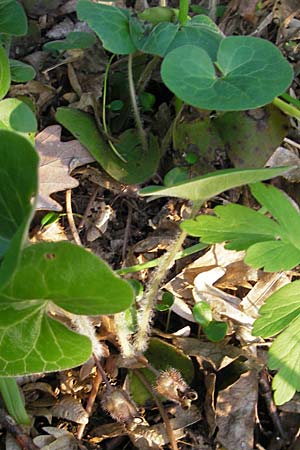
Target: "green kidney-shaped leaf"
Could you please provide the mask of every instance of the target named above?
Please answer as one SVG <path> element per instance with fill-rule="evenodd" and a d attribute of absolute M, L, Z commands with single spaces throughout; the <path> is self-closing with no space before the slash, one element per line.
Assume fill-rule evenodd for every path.
<path fill-rule="evenodd" d="M 3 99 L 5 100 L 0 101 L 0 128 L 6 128 L 16 132 L 25 133 L 31 133 L 37 131 L 37 122 L 35 116 L 29 106 L 23 102 L 15 98 Z"/>
<path fill-rule="evenodd" d="M 3 292 L 8 297 L 13 298 L 15 302 L 26 300 L 35 300 L 39 299 L 42 303 L 46 300 L 52 301 L 60 307 L 72 313 L 86 315 L 113 314 L 121 311 L 130 306 L 133 296 L 132 288 L 112 271 L 104 261 L 87 251 L 68 242 L 60 242 L 58 243 L 43 243 L 30 246 L 23 251 L 20 265 Z"/>
<path fill-rule="evenodd" d="M 130 34 L 135 46 L 142 52 L 160 56 L 164 56 L 170 44 L 175 37 L 179 29 L 179 25 L 168 22 L 163 22 L 153 26 L 149 24 L 144 24 L 137 19 L 131 16 L 130 21 Z"/>
<path fill-rule="evenodd" d="M 0 376 L 7 376 L 44 371 L 60 370 L 80 364 L 89 358 L 91 351 L 91 345 L 89 340 L 74 333 L 61 324 L 54 320 L 58 315 L 53 304 L 74 314 L 89 315 L 112 314 L 128 308 L 133 300 L 133 291 L 130 285 L 118 277 L 113 272 L 102 260 L 82 248 L 67 242 L 58 243 L 43 243 L 30 246 L 23 250 L 21 260 L 17 269 L 9 281 L 5 289 L 0 292 L 0 307 L 1 313 L 0 326 L 1 332 L 0 355 Z"/>
<path fill-rule="evenodd" d="M 44 50 L 52 52 L 60 51 L 64 51 L 72 49 L 83 49 L 91 47 L 95 43 L 96 39 L 95 39 L 94 35 L 88 32 L 70 32 L 66 37 L 66 38 L 62 40 L 58 40 L 46 43 L 43 47 Z"/>
<path fill-rule="evenodd" d="M 5 96 L 9 89 L 11 80 L 10 70 L 9 63 L 6 53 L 2 46 L 0 44 L 0 99 L 1 99 Z"/>
<path fill-rule="evenodd" d="M 76 366 L 84 362 L 90 357 L 92 350 L 91 342 L 88 338 L 73 332 L 60 323 L 52 319 L 46 315 L 45 308 L 40 305 L 29 305 L 27 301 L 19 303 L 20 311 L 16 310 L 13 304 L 11 306 L 8 302 L 3 304 L 0 296 L 0 309 L 1 313 L 0 326 L 2 339 L 0 345 L 0 376 L 15 376 L 34 373 L 56 371 Z"/>
<path fill-rule="evenodd" d="M 210 306 L 207 302 L 201 301 L 195 304 L 193 308 L 193 316 L 197 323 L 198 323 L 202 326 L 206 326 L 213 320 L 212 311 Z"/>
<path fill-rule="evenodd" d="M 300 351 L 299 340 L 300 314 L 300 281 L 296 281 L 282 287 L 268 298 L 266 302 L 259 311 L 261 317 L 254 322 L 253 333 L 256 336 L 261 336 L 266 338 L 282 332 L 275 340 L 269 351 L 269 366 L 271 370 L 280 370 L 275 376 L 273 380 L 272 386 L 275 391 L 275 400 L 277 404 L 282 404 L 290 400 L 296 391 L 300 391 Z"/>
<path fill-rule="evenodd" d="M 206 109 L 213 109 L 223 111 L 254 109 L 269 103 L 278 95 L 285 91 L 292 81 L 293 77 L 292 68 L 279 51 L 273 44 L 265 40 L 251 37 L 233 36 L 222 39 L 219 46 L 217 55 L 216 66 L 221 73 L 219 77 L 209 55 L 201 48 L 194 45 L 185 45 L 171 51 L 164 59 L 161 71 L 162 79 L 169 89 L 185 102 L 199 108 Z"/>
<path fill-rule="evenodd" d="M 160 152 L 156 138 L 151 134 L 149 138 L 149 148 L 146 154 L 142 148 L 137 134 L 135 130 L 126 130 L 119 138 L 119 142 L 116 146 L 117 150 L 124 158 L 126 162 L 122 161 L 111 149 L 106 143 L 101 135 L 93 118 L 88 114 L 81 111 L 70 108 L 58 108 L 56 115 L 56 119 L 76 137 L 82 145 L 86 147 L 107 173 L 115 179 L 123 183 L 131 184 L 140 183 L 150 178 L 156 172 L 160 158 Z"/>
<path fill-rule="evenodd" d="M 0 32 L 18 36 L 27 34 L 27 20 L 25 12 L 23 8 L 19 2 L 15 0 L 0 0 Z"/>
<path fill-rule="evenodd" d="M 98 35 L 102 42 L 105 49 L 113 53 L 126 55 L 134 52 L 137 50 L 131 38 L 129 28 L 129 20 L 127 11 L 119 8 L 101 3 L 94 3 L 89 0 L 79 0 L 77 6 L 77 14 L 79 19 L 86 21 L 91 29 Z"/>
<path fill-rule="evenodd" d="M 203 50 L 208 54 L 212 61 L 215 61 L 217 57 L 217 54 L 220 43 L 223 38 L 221 34 L 217 30 L 213 29 L 205 24 L 191 20 L 187 22 L 185 26 L 181 27 L 172 41 L 169 46 L 166 53 L 169 54 L 173 50 L 183 46 L 190 45 L 194 46 Z"/>
<path fill-rule="evenodd" d="M 142 189 L 138 192 L 142 196 L 167 196 L 183 198 L 193 200 L 202 200 L 204 201 L 217 195 L 226 190 L 245 184 L 254 183 L 258 181 L 269 179 L 280 175 L 288 170 L 288 167 L 276 167 L 278 168 L 256 169 L 247 169 L 243 170 L 237 169 L 225 169 L 210 173 L 204 176 L 197 177 L 186 182 L 175 185 L 171 187 L 162 187 L 150 186 Z"/>
<path fill-rule="evenodd" d="M 37 193 L 37 180 L 38 158 L 34 148 L 28 139 L 14 132 L 0 129 L 0 165 L 1 169 L 0 184 L 0 260 L 4 258 L 0 267 L 0 287 L 6 282 L 17 266 L 20 249 L 27 234 L 29 223 L 33 212 L 32 197 Z"/>
<path fill-rule="evenodd" d="M 222 340 L 223 340 L 226 335 L 228 327 L 227 323 L 213 320 L 206 325 L 203 325 L 203 330 L 206 336 L 210 341 L 214 342 L 218 342 Z"/>
<path fill-rule="evenodd" d="M 35 69 L 30 65 L 17 60 L 11 59 L 9 59 L 10 70 L 11 72 L 11 77 L 12 81 L 19 83 L 24 83 L 26 82 L 34 79 L 36 75 Z"/>

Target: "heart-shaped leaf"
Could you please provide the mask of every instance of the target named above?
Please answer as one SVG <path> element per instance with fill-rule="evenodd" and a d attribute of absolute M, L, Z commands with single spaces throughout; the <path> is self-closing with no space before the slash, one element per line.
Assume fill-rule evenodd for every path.
<path fill-rule="evenodd" d="M 199 21 L 198 22 L 192 19 L 192 20 L 187 22 L 185 26 L 181 27 L 167 50 L 167 54 L 173 50 L 186 45 L 190 45 L 198 47 L 205 51 L 208 54 L 212 61 L 215 61 L 217 57 L 217 54 L 220 43 L 223 38 L 219 31 L 206 24 Z"/>
<path fill-rule="evenodd" d="M 275 177 L 284 173 L 290 169 L 289 167 L 276 167 L 278 168 L 255 169 L 247 169 L 243 170 L 237 169 L 228 169 L 216 171 L 203 176 L 197 177 L 186 182 L 169 187 L 162 187 L 150 186 L 142 189 L 138 192 L 142 196 L 168 196 L 189 199 L 194 201 L 197 200 L 202 200 L 204 201 L 217 195 L 226 190 L 245 184 L 254 183 L 258 181 L 269 179 Z"/>
<path fill-rule="evenodd" d="M 30 65 L 17 60 L 11 59 L 9 59 L 10 70 L 11 72 L 11 77 L 12 81 L 19 83 L 24 83 L 26 82 L 34 79 L 36 75 L 35 69 Z"/>
<path fill-rule="evenodd" d="M 31 133 L 37 131 L 37 122 L 35 116 L 29 106 L 23 102 L 15 98 L 3 99 L 5 100 L 0 101 L 0 128 L 5 128 L 21 133 Z"/>
<path fill-rule="evenodd" d="M 131 16 L 130 21 L 130 34 L 135 46 L 142 52 L 160 56 L 164 56 L 168 48 L 178 32 L 179 26 L 169 22 L 163 22 L 153 26 L 149 24 L 144 24 L 137 19 Z"/>
<path fill-rule="evenodd" d="M 5 289 L 0 294 L 0 326 L 2 339 L 0 345 L 0 376 L 14 376 L 18 374 L 59 370 L 78 365 L 89 358 L 91 351 L 91 346 L 88 339 L 78 335 L 54 320 L 58 313 L 53 304 L 73 314 L 89 315 L 112 314 L 127 309 L 133 300 L 133 291 L 130 285 L 118 277 L 102 260 L 82 248 L 67 242 L 43 243 L 30 246 L 23 250 L 20 263 Z"/>
<path fill-rule="evenodd" d="M 6 53 L 2 46 L 0 44 L 0 99 L 1 99 L 5 96 L 9 89 L 11 80 L 10 70 L 9 63 Z"/>
<path fill-rule="evenodd" d="M 161 155 L 156 138 L 151 134 L 149 138 L 149 148 L 146 154 L 142 148 L 137 133 L 133 130 L 126 130 L 119 138 L 119 142 L 116 146 L 117 150 L 124 158 L 126 162 L 122 161 L 110 148 L 105 142 L 98 130 L 97 126 L 93 118 L 88 114 L 81 111 L 70 108 L 58 108 L 56 115 L 56 119 L 78 139 L 80 143 L 86 147 L 93 156 L 101 165 L 106 172 L 115 179 L 123 183 L 132 184 L 140 183 L 148 179 L 154 174 L 157 169 Z"/>
<path fill-rule="evenodd" d="M 90 27 L 98 36 L 101 40 L 105 49 L 113 53 L 126 55 L 134 52 L 137 50 L 131 39 L 129 29 L 129 19 L 127 11 L 119 8 L 101 3 L 94 3 L 88 0 L 79 0 L 77 6 L 77 14 L 79 19 L 87 22 Z"/>
<path fill-rule="evenodd" d="M 0 0 L 0 32 L 18 36 L 27 34 L 27 20 L 25 12 L 23 8 L 19 2 L 15 0 Z"/>
<path fill-rule="evenodd" d="M 222 111 L 254 109 L 269 103 L 278 95 L 285 91 L 292 81 L 293 77 L 292 68 L 279 51 L 273 44 L 265 40 L 251 37 L 233 36 L 221 40 L 217 54 L 216 64 L 203 49 L 193 45 L 184 45 L 168 53 L 164 59 L 161 71 L 162 79 L 169 89 L 185 102 L 199 108 L 206 109 L 213 109 Z M 220 77 L 217 73 L 216 67 L 220 73 Z"/>
<path fill-rule="evenodd" d="M 8 279 L 17 266 L 20 248 L 27 234 L 28 226 L 33 211 L 33 207 L 31 202 L 32 198 L 37 192 L 37 177 L 38 157 L 33 147 L 27 138 L 11 131 L 0 129 L 0 165 L 1 169 L 0 186 L 0 201 L 0 259 L 4 257 L 0 269 L 0 286 L 2 286 Z"/>

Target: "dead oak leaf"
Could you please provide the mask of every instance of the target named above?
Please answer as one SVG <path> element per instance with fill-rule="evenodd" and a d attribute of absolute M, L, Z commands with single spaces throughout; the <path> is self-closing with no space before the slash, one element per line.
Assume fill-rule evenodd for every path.
<path fill-rule="evenodd" d="M 61 142 L 61 128 L 58 124 L 48 127 L 38 134 L 35 141 L 37 151 L 40 157 L 39 170 L 39 193 L 37 205 L 37 209 L 42 210 L 61 211 L 62 206 L 50 197 L 51 194 L 73 188 L 79 185 L 78 181 L 69 175 L 75 168 L 89 163 L 95 160 L 89 153 L 78 141 L 74 140 L 67 142 Z"/>

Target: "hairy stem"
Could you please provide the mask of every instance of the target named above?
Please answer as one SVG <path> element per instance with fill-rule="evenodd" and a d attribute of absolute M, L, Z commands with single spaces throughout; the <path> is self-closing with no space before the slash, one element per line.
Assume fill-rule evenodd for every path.
<path fill-rule="evenodd" d="M 138 331 L 134 340 L 134 347 L 136 352 L 139 353 L 146 350 L 148 342 L 148 334 L 154 311 L 154 308 L 160 286 L 171 266 L 173 265 L 176 256 L 188 234 L 183 230 L 171 247 L 162 258 L 155 272 L 147 290 L 143 298 L 139 303 L 140 309 L 138 315 Z M 191 213 L 190 218 L 192 218 L 196 215 L 200 208 L 203 200 L 201 200 L 194 203 Z"/>
<path fill-rule="evenodd" d="M 128 57 L 128 74 L 129 90 L 133 112 L 137 128 L 137 130 L 139 134 L 142 147 L 145 153 L 147 152 L 148 147 L 146 134 L 144 129 L 143 128 L 142 121 L 139 112 L 137 101 L 136 94 L 133 77 L 132 59 L 132 55 L 131 53 Z"/>

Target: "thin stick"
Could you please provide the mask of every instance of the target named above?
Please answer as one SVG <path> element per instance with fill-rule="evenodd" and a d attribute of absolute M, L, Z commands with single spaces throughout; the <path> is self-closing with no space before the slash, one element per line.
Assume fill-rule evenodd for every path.
<path fill-rule="evenodd" d="M 150 385 L 148 381 L 145 377 L 139 370 L 135 369 L 133 371 L 140 380 L 145 387 L 149 392 L 153 398 L 156 403 L 160 413 L 165 425 L 167 435 L 169 439 L 170 445 L 172 450 L 178 450 L 178 448 L 172 426 L 168 416 L 166 413 L 164 408 L 160 400 Z"/>
<path fill-rule="evenodd" d="M 128 59 L 128 76 L 129 90 L 132 107 L 137 128 L 140 138 L 142 146 L 142 147 L 145 152 L 146 153 L 148 149 L 147 139 L 146 134 L 143 128 L 142 121 L 139 112 L 137 101 L 136 94 L 133 77 L 133 73 L 132 60 L 133 62 L 132 54 L 129 54 Z"/>
<path fill-rule="evenodd" d="M 84 226 L 87 219 L 87 217 L 90 211 L 97 196 L 100 189 L 100 186 L 95 184 L 94 190 L 93 191 L 91 195 L 84 213 L 78 226 L 78 229 L 81 230 Z"/>
<path fill-rule="evenodd" d="M 98 367 L 97 368 L 97 369 L 95 377 L 93 381 L 93 384 L 92 389 L 90 393 L 88 401 L 85 409 L 89 416 L 91 416 L 93 407 L 96 399 L 99 388 L 103 379 Z M 82 439 L 86 424 L 80 424 L 77 431 L 77 435 L 78 441 Z"/>
<path fill-rule="evenodd" d="M 67 217 L 72 235 L 74 240 L 77 245 L 82 246 L 83 246 L 76 227 L 73 215 L 72 208 L 71 193 L 71 189 L 66 190 L 66 209 Z"/>
<path fill-rule="evenodd" d="M 132 217 L 132 206 L 129 204 L 127 204 L 128 210 L 126 225 L 124 233 L 124 239 L 122 249 L 122 258 L 123 262 L 125 261 L 126 253 L 128 242 L 130 229 L 131 225 Z"/>

